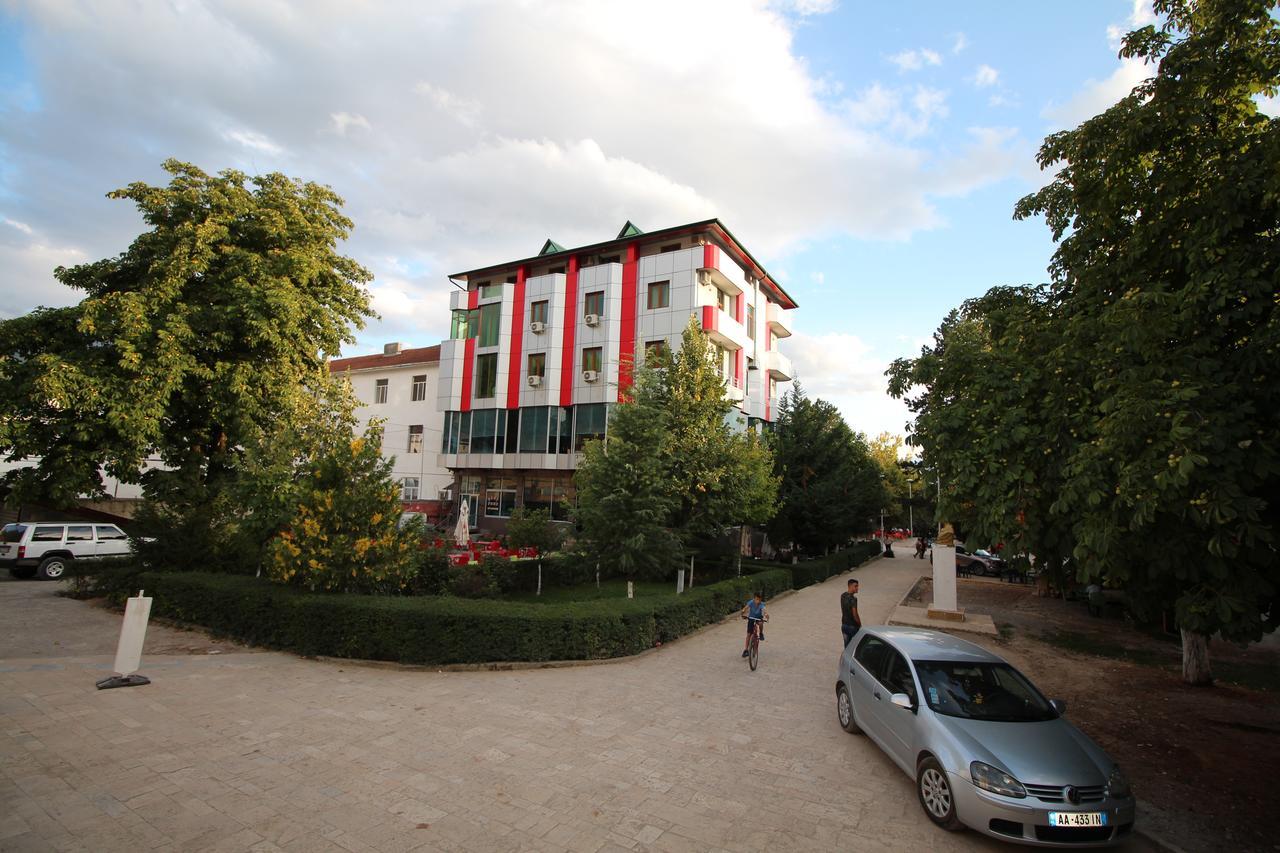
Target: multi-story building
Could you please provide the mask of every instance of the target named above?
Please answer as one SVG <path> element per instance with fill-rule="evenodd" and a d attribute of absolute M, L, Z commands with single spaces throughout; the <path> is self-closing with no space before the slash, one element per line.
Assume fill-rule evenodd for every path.
<path fill-rule="evenodd" d="M 383 353 L 338 359 L 329 362 L 330 373 L 346 374 L 356 398 L 362 405 L 357 411 L 362 431 L 375 418 L 383 421 L 383 457 L 392 460 L 394 479 L 400 483 L 405 511 L 422 512 L 430 518 L 441 518 L 448 510 L 448 490 L 452 483 L 452 475 L 438 465 L 437 449 L 441 446 L 442 415 L 436 404 L 440 347 L 406 348 L 400 343 L 385 345 Z"/>
<path fill-rule="evenodd" d="M 654 348 L 676 348 L 692 315 L 716 347 L 725 388 L 736 409 L 735 421 L 745 429 L 774 420 L 779 384 L 793 378 L 791 363 L 777 348 L 777 339 L 791 335 L 794 302 L 717 218 L 645 234 L 628 222 L 614 240 L 568 250 L 548 238 L 538 255 L 451 275 L 463 288 L 451 295 L 452 333 L 440 346 L 437 408 L 443 417 L 437 464 L 454 472 L 454 495 L 468 499 L 472 525 L 501 530 L 516 505 L 546 507 L 555 518 L 565 518 L 573 496 L 572 476 L 585 442 L 605 436 L 609 407 L 626 397 L 635 367 Z"/>

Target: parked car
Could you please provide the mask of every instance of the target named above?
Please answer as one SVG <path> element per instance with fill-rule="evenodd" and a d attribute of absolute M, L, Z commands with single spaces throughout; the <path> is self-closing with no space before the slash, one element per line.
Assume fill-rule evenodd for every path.
<path fill-rule="evenodd" d="M 971 553 L 961 544 L 957 543 L 955 547 L 956 551 L 956 567 L 958 573 L 1000 577 L 1006 568 L 1006 563 L 983 549 Z"/>
<path fill-rule="evenodd" d="M 1042 847 L 1096 847 L 1117 844 L 1133 831 L 1136 802 L 1119 767 L 1096 743 L 1064 718 L 1065 703 L 1046 699 L 1026 677 L 998 656 L 974 644 L 940 632 L 918 629 L 880 626 L 863 628 L 844 649 L 838 665 L 836 688 L 838 722 L 848 733 L 866 733 L 915 782 L 919 802 L 930 820 L 947 831 L 967 827 L 995 838 Z"/>
<path fill-rule="evenodd" d="M 133 549 L 129 538 L 120 528 L 113 524 L 70 522 L 26 522 L 6 524 L 0 531 L 0 566 L 8 567 L 13 577 L 28 578 L 38 575 L 42 579 L 55 580 L 64 576 L 74 561 L 94 562 L 128 556 Z"/>

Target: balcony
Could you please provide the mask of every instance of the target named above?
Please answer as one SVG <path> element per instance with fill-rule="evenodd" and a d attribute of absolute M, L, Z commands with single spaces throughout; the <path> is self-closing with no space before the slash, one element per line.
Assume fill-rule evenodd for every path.
<path fill-rule="evenodd" d="M 791 360 L 781 352 L 775 350 L 762 353 L 758 362 L 758 366 L 776 380 L 781 381 L 790 381 L 794 376 L 794 370 Z"/>
<path fill-rule="evenodd" d="M 743 401 L 745 398 L 745 391 L 740 381 L 736 380 L 731 376 L 725 380 L 725 398 L 736 403 Z"/>
<path fill-rule="evenodd" d="M 785 309 L 770 300 L 767 304 L 766 315 L 766 321 L 769 327 L 777 337 L 790 337 L 793 333 L 793 309 Z"/>
<path fill-rule="evenodd" d="M 715 305 L 705 305 L 700 307 L 700 323 L 710 340 L 729 350 L 738 350 L 743 348 L 748 340 L 745 327 Z"/>

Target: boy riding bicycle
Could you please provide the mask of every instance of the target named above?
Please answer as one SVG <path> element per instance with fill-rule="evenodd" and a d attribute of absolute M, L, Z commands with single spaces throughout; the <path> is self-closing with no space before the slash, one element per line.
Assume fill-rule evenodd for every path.
<path fill-rule="evenodd" d="M 751 637 L 754 630 L 758 630 L 758 637 L 760 641 L 764 641 L 763 625 L 769 618 L 764 603 L 762 593 L 758 591 L 753 594 L 753 598 L 747 601 L 741 611 L 742 618 L 747 619 L 747 633 L 742 658 L 749 655 Z"/>

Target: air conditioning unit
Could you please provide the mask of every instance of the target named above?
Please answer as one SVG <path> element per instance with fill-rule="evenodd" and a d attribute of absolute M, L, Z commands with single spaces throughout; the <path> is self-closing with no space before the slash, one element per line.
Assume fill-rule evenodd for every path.
<path fill-rule="evenodd" d="M 587 326 L 597 326 L 600 322 L 600 315 L 592 313 L 584 315 L 584 321 Z"/>
<path fill-rule="evenodd" d="M 585 382 L 596 382 L 599 377 L 599 372 L 595 370 L 583 370 L 582 377 Z"/>
<path fill-rule="evenodd" d="M 530 330 L 534 333 L 544 333 L 546 326 L 545 322 L 539 321 L 532 321 L 530 324 Z"/>
<path fill-rule="evenodd" d="M 537 387 L 541 385 L 544 377 L 537 375 L 531 375 L 526 378 L 530 387 Z"/>

